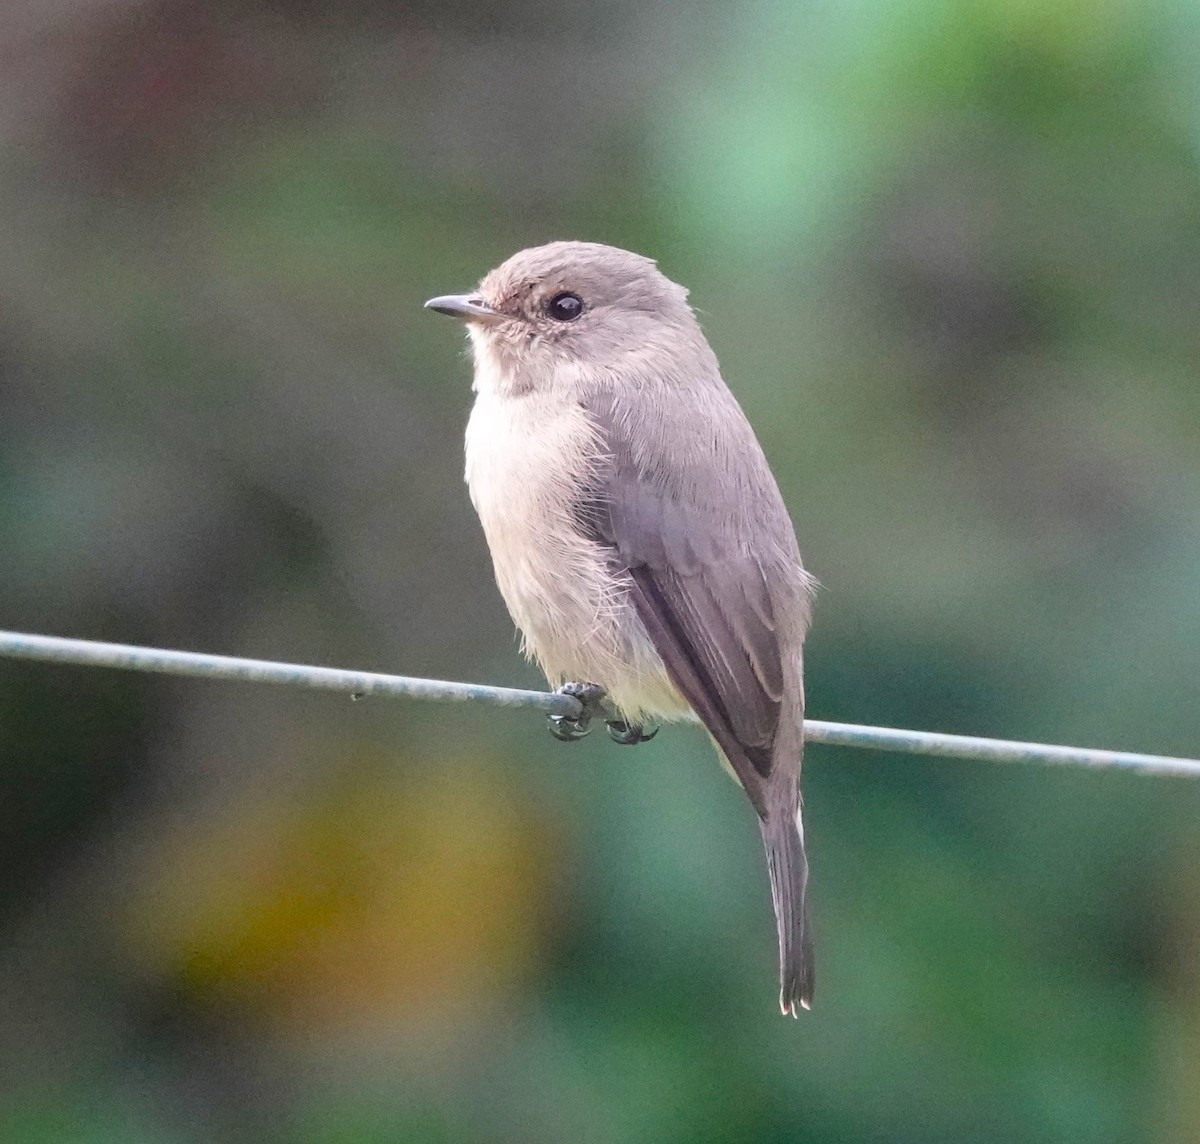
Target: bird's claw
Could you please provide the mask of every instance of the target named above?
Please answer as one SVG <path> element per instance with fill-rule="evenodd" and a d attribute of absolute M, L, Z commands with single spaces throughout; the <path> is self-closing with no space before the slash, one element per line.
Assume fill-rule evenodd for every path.
<path fill-rule="evenodd" d="M 629 723 L 622 720 L 612 720 L 607 723 L 608 732 L 613 741 L 621 745 L 635 745 L 649 741 L 655 737 L 660 729 L 656 726 L 652 726 L 649 730 L 642 725 Z"/>
<path fill-rule="evenodd" d="M 590 733 L 592 720 L 605 716 L 604 699 L 607 692 L 597 684 L 582 682 L 567 682 L 557 689 L 558 693 L 570 696 L 581 705 L 579 716 L 553 715 L 548 716 L 549 730 L 554 737 L 564 742 L 575 742 Z M 659 728 L 655 726 L 646 726 L 617 719 L 605 719 L 608 732 L 613 741 L 622 745 L 635 745 L 649 741 L 657 735 Z"/>
<path fill-rule="evenodd" d="M 580 720 L 576 720 L 567 716 L 557 715 L 548 715 L 548 726 L 551 734 L 561 742 L 574 742 L 589 734 L 591 729 Z"/>
<path fill-rule="evenodd" d="M 567 682 L 557 689 L 558 693 L 570 696 L 578 701 L 581 707 L 580 716 L 548 715 L 549 730 L 554 737 L 564 742 L 574 742 L 586 736 L 591 731 L 590 722 L 602 713 L 602 702 L 606 691 L 597 684 L 582 682 Z"/>

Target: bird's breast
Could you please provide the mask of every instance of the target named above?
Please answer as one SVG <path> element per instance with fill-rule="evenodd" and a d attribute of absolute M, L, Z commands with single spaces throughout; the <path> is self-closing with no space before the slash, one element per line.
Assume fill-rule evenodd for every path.
<path fill-rule="evenodd" d="M 480 391 L 466 432 L 466 480 L 491 552 L 497 583 L 529 654 L 538 660 L 552 683 L 572 678 L 600 683 L 617 698 L 625 691 L 663 689 L 662 666 L 629 599 L 628 579 L 607 550 L 578 531 L 575 512 L 577 498 L 591 485 L 608 458 L 597 428 L 577 402 L 537 393 L 514 397 Z M 663 703 L 637 703 L 637 708 L 661 708 Z"/>
<path fill-rule="evenodd" d="M 480 392 L 470 416 L 466 436 L 466 477 L 472 501 L 481 519 L 494 556 L 515 547 L 523 554 L 563 546 L 575 535 L 569 527 L 573 497 L 602 461 L 603 450 L 595 427 L 576 403 L 550 400 L 536 395 L 509 397 Z"/>

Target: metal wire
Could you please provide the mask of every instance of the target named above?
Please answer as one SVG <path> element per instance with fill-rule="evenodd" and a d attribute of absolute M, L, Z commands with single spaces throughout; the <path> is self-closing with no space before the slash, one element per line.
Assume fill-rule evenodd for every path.
<path fill-rule="evenodd" d="M 550 714 L 577 716 L 580 712 L 579 701 L 562 694 L 391 675 L 48 636 L 0 631 L 0 657 L 195 677 L 279 684 L 349 693 L 356 696 L 377 695 L 441 701 L 471 701 L 511 707 L 528 707 Z M 1200 760 L 963 736 L 812 720 L 805 720 L 806 740 L 832 745 L 982 761 L 1069 765 L 1125 769 L 1144 774 L 1200 777 Z"/>

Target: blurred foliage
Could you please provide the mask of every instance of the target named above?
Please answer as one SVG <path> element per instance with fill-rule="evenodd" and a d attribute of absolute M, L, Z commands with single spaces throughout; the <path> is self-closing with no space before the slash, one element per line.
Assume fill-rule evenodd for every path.
<path fill-rule="evenodd" d="M 515 249 L 561 236 L 642 249 L 685 285 L 773 463 L 822 592 L 808 662 L 814 716 L 1195 755 L 1200 661 L 1200 16 L 1189 2 L 981 0 L 646 5 L 312 3 L 307 0 L 24 0 L 7 8 L 0 102 L 0 598 L 5 627 L 536 686 L 517 651 L 460 478 L 469 371 L 458 332 L 420 312 L 425 296 L 466 287 Z M 1200 790 L 1181 782 L 809 751 L 806 786 L 820 955 L 818 1008 L 795 1024 L 774 1013 L 774 935 L 756 831 L 702 738 L 680 728 L 629 755 L 598 742 L 564 750 L 529 717 L 11 664 L 0 666 L 0 1140 L 25 1143 L 669 1141 L 1200 1142 Z"/>

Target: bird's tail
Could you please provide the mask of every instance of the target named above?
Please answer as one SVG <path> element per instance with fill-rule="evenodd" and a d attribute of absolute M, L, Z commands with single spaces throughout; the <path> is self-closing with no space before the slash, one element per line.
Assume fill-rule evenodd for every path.
<path fill-rule="evenodd" d="M 780 1005 L 784 1014 L 797 1015 L 797 1005 L 810 1010 L 813 996 L 814 974 L 811 934 L 806 897 L 808 870 L 799 808 L 794 815 L 773 807 L 759 823 L 766 852 L 774 907 L 777 922 L 780 957 Z"/>

